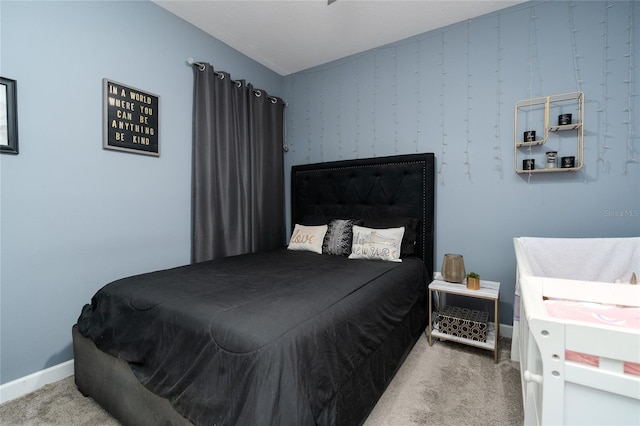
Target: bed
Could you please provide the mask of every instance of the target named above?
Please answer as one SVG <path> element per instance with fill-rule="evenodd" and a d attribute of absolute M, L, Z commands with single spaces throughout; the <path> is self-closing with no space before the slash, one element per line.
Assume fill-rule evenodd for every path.
<path fill-rule="evenodd" d="M 403 223 L 402 261 L 385 261 L 286 249 L 227 258 L 124 278 L 102 287 L 85 307 L 72 330 L 76 386 L 84 394 L 92 397 L 120 422 L 131 425 L 247 424 L 258 425 L 362 425 L 425 327 L 428 313 L 426 285 L 433 273 L 434 209 L 434 154 L 413 154 L 388 157 L 340 161 L 291 167 L 291 219 L 294 235 L 300 225 L 316 229 L 341 218 L 353 220 L 351 232 L 360 236 L 368 228 L 376 239 L 383 236 L 379 229 L 395 229 Z"/>
<path fill-rule="evenodd" d="M 519 319 L 514 324 L 518 331 L 518 340 L 514 339 L 520 365 L 525 425 L 640 425 L 640 286 L 631 284 L 633 273 L 640 273 L 640 238 L 586 238 L 582 239 L 528 238 L 514 239 L 517 262 L 517 290 L 519 305 Z"/>

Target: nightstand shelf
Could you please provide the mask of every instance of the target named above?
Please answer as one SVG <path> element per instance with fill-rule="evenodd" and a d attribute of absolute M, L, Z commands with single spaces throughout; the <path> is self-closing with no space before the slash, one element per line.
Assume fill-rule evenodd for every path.
<path fill-rule="evenodd" d="M 439 273 L 435 273 L 435 280 L 428 285 L 429 300 L 429 307 L 428 340 L 430 347 L 433 343 L 433 338 L 447 340 L 467 345 L 489 350 L 494 352 L 494 362 L 497 363 L 499 354 L 498 350 L 499 332 L 499 299 L 500 283 L 491 281 L 481 280 L 479 290 L 468 290 L 465 283 L 460 284 L 443 281 Z M 433 311 L 434 292 L 439 302 L 448 294 L 493 301 L 494 313 L 494 317 L 493 322 L 488 324 L 488 329 L 486 341 L 479 341 L 442 332 L 435 327 L 434 320 L 438 313 Z M 438 309 L 443 308 L 439 304 Z"/>

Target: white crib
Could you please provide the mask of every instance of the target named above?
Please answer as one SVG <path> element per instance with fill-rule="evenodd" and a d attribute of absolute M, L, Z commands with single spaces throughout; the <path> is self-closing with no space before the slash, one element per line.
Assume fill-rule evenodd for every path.
<path fill-rule="evenodd" d="M 526 425 L 640 425 L 640 376 L 624 373 L 624 363 L 640 363 L 640 329 L 609 326 L 550 317 L 542 298 L 567 299 L 635 307 L 640 307 L 640 285 L 613 283 L 633 271 L 640 275 L 640 238 L 610 239 L 574 239 L 516 238 L 514 242 L 518 264 L 516 293 L 519 301 L 519 317 L 514 322 L 514 336 L 512 350 L 520 364 Z M 599 365 L 593 366 L 565 359 L 566 350 L 598 357 Z"/>

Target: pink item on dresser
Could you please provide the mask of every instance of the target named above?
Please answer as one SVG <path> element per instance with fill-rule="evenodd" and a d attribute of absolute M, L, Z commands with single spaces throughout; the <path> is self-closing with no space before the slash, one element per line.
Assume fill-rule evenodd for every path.
<path fill-rule="evenodd" d="M 552 317 L 598 324 L 625 328 L 640 329 L 640 308 L 567 300 L 548 299 L 543 301 L 548 313 Z M 565 359 L 571 361 L 582 363 L 594 366 L 599 366 L 599 357 L 568 350 L 565 353 Z M 640 364 L 628 362 L 624 362 L 624 372 L 627 374 L 640 375 Z"/>

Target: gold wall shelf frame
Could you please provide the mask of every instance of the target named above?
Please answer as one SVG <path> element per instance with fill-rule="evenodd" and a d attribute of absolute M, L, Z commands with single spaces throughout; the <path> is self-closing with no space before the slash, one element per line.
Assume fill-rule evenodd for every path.
<path fill-rule="evenodd" d="M 514 110 L 514 171 L 519 174 L 526 174 L 575 171 L 581 169 L 583 165 L 584 149 L 584 93 L 580 91 L 566 93 L 521 100 L 516 103 Z M 575 156 L 574 167 L 565 167 L 545 168 L 545 148 L 551 151 L 557 151 L 558 157 L 569 156 Z M 542 138 L 527 142 L 523 141 L 523 131 L 538 130 L 532 127 L 543 125 Z M 561 114 L 572 113 L 572 123 L 563 125 L 552 124 L 551 120 Z M 575 146 L 571 143 L 571 147 L 563 146 L 561 135 L 565 136 L 567 132 L 575 132 Z M 522 168 L 522 161 L 526 158 L 535 158 L 538 167 L 527 171 Z"/>

